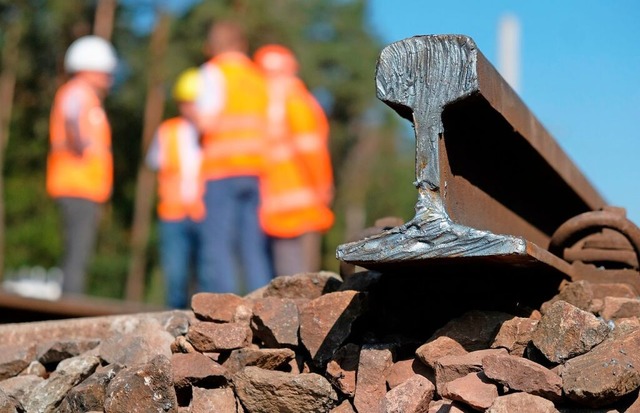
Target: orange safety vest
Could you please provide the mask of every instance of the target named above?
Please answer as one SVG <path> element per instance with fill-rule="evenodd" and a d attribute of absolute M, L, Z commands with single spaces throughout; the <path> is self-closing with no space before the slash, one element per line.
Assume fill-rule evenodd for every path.
<path fill-rule="evenodd" d="M 48 194 L 53 198 L 64 197 L 73 197 L 82 198 L 101 203 L 107 201 L 112 191 L 113 175 L 113 163 L 111 149 L 111 132 L 109 123 L 100 99 L 93 89 L 81 79 L 72 79 L 60 88 L 56 94 L 50 116 L 50 150 L 47 161 L 47 174 L 46 185 Z M 78 123 L 78 129 L 82 138 L 89 141 L 80 156 L 70 149 L 66 121 L 71 115 L 68 110 L 70 106 L 77 109 L 73 117 Z"/>
<path fill-rule="evenodd" d="M 322 191 L 330 191 L 333 176 L 327 147 L 328 131 L 328 124 L 325 116 L 320 107 L 300 80 L 289 78 L 270 81 L 269 136 L 268 165 L 261 181 L 261 196 L 260 219 L 264 231 L 271 236 L 286 238 L 295 237 L 311 231 L 324 231 L 330 228 L 334 220 L 334 216 Z"/>
<path fill-rule="evenodd" d="M 176 221 L 188 218 L 197 221 L 203 220 L 205 213 L 205 208 L 203 199 L 204 187 L 200 174 L 201 153 L 197 148 L 197 133 L 194 126 L 183 117 L 176 117 L 163 121 L 157 130 L 156 137 L 159 149 L 158 190 L 158 203 L 157 212 L 160 219 L 167 221 Z"/>
<path fill-rule="evenodd" d="M 264 160 L 267 99 L 266 82 L 264 76 L 249 58 L 239 53 L 224 53 L 213 58 L 203 66 L 204 71 L 212 64 L 220 70 L 224 79 L 225 100 L 221 112 L 217 114 L 212 130 L 205 130 L 203 134 L 203 161 L 202 165 L 203 177 L 208 180 L 247 175 L 258 176 L 262 171 Z"/>
<path fill-rule="evenodd" d="M 291 129 L 296 132 L 292 135 L 298 153 L 302 160 L 303 164 L 308 165 L 306 169 L 309 174 L 313 186 L 327 204 L 332 201 L 333 187 L 333 171 L 328 143 L 329 133 L 329 123 L 324 111 L 313 95 L 309 92 L 300 80 L 296 79 L 292 86 L 295 91 L 294 98 L 289 101 L 289 110 L 291 114 Z"/>

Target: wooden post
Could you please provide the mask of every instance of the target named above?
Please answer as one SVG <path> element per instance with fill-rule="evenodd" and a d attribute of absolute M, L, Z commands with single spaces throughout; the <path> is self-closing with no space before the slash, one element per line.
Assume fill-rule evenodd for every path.
<path fill-rule="evenodd" d="M 144 166 L 144 162 L 141 160 L 138 170 L 131 238 L 131 254 L 126 289 L 126 300 L 141 301 L 144 295 L 146 252 L 150 229 L 155 189 L 155 175 Z M 170 23 L 169 15 L 161 12 L 151 37 L 150 56 L 147 66 L 149 72 L 142 138 L 142 154 L 143 160 L 154 133 L 162 119 L 165 99 L 165 94 L 163 88 L 163 61 L 167 46 Z"/>
<path fill-rule="evenodd" d="M 97 4 L 94 21 L 94 26 L 93 33 L 96 35 L 108 40 L 111 40 L 114 25 L 115 11 L 117 3 L 116 0 L 99 0 Z"/>
<path fill-rule="evenodd" d="M 365 228 L 366 219 L 365 200 L 370 180 L 372 163 L 371 161 L 379 151 L 382 143 L 382 136 L 377 128 L 368 126 L 365 122 L 360 121 L 353 126 L 356 137 L 356 142 L 348 153 L 341 169 L 342 190 L 340 196 L 343 202 L 346 221 L 344 239 L 351 240 L 357 239 Z"/>
<path fill-rule="evenodd" d="M 0 73 L 0 280 L 2 279 L 4 271 L 5 251 L 5 215 L 4 192 L 4 176 L 3 171 L 4 167 L 5 151 L 9 140 L 10 122 L 13 104 L 16 79 L 16 69 L 19 57 L 19 45 L 22 35 L 22 22 L 20 13 L 18 12 L 5 33 L 5 39 L 2 54 L 3 69 Z"/>

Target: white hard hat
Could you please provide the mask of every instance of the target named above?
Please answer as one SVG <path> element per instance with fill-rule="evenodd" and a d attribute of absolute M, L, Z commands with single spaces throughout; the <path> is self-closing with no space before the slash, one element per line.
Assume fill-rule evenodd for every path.
<path fill-rule="evenodd" d="M 104 39 L 98 36 L 93 35 L 89 35 L 76 39 L 69 47 L 66 53 L 64 62 L 65 70 L 70 73 L 74 73 L 80 71 L 93 71 L 111 73 L 115 70 L 117 63 L 117 59 L 115 51 L 112 45 Z"/>

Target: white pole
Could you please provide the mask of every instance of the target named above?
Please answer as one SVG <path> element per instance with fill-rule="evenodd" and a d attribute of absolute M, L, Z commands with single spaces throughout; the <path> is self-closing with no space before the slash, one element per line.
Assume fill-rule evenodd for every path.
<path fill-rule="evenodd" d="M 498 41 L 499 45 L 498 50 L 498 69 L 501 74 L 513 89 L 518 93 L 520 86 L 520 23 L 518 18 L 512 14 L 506 14 L 501 17 L 499 24 L 499 28 Z"/>

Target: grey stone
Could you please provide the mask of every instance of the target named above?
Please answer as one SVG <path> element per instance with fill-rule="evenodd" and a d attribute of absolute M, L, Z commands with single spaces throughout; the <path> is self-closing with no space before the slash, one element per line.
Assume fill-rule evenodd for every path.
<path fill-rule="evenodd" d="M 309 352 L 314 362 L 319 366 L 324 366 L 349 335 L 353 324 L 364 311 L 366 294 L 353 291 L 344 291 L 327 294 L 308 302 L 301 310 L 300 319 L 300 338 L 302 343 Z"/>
<path fill-rule="evenodd" d="M 170 360 L 162 355 L 157 355 L 147 363 L 131 366 L 123 369 L 112 379 L 107 387 L 104 409 L 105 413 L 119 413 L 124 412 L 131 413 L 164 412 L 177 413 L 178 404 L 174 387 Z"/>
<path fill-rule="evenodd" d="M 582 405 L 594 408 L 605 406 L 616 401 L 640 387 L 640 355 L 638 351 L 640 347 L 640 330 L 636 330 L 623 337 L 615 340 L 608 340 L 587 353 L 567 361 L 562 372 L 564 392 L 568 398 Z"/>
<path fill-rule="evenodd" d="M 592 314 L 559 299 L 551 305 L 538 324 L 532 335 L 532 342 L 544 355 L 549 360 L 556 363 L 561 363 L 568 359 L 585 353 L 604 340 L 609 333 L 610 329 L 604 321 L 598 319 Z"/>
<path fill-rule="evenodd" d="M 36 385 L 30 393 L 29 399 L 24 404 L 25 410 L 31 412 L 52 413 L 58 411 L 58 406 L 69 391 L 76 385 L 93 373 L 100 361 L 96 356 L 78 356 L 66 359 L 59 363 L 55 371 L 48 379 L 43 381 Z"/>
<path fill-rule="evenodd" d="M 236 394 L 248 412 L 280 412 L 297 413 L 320 412 L 328 411 L 337 405 L 338 399 L 336 392 L 325 378 L 315 373 L 308 373 L 294 374 L 262 369 L 250 366 L 237 373 L 233 378 Z"/>

